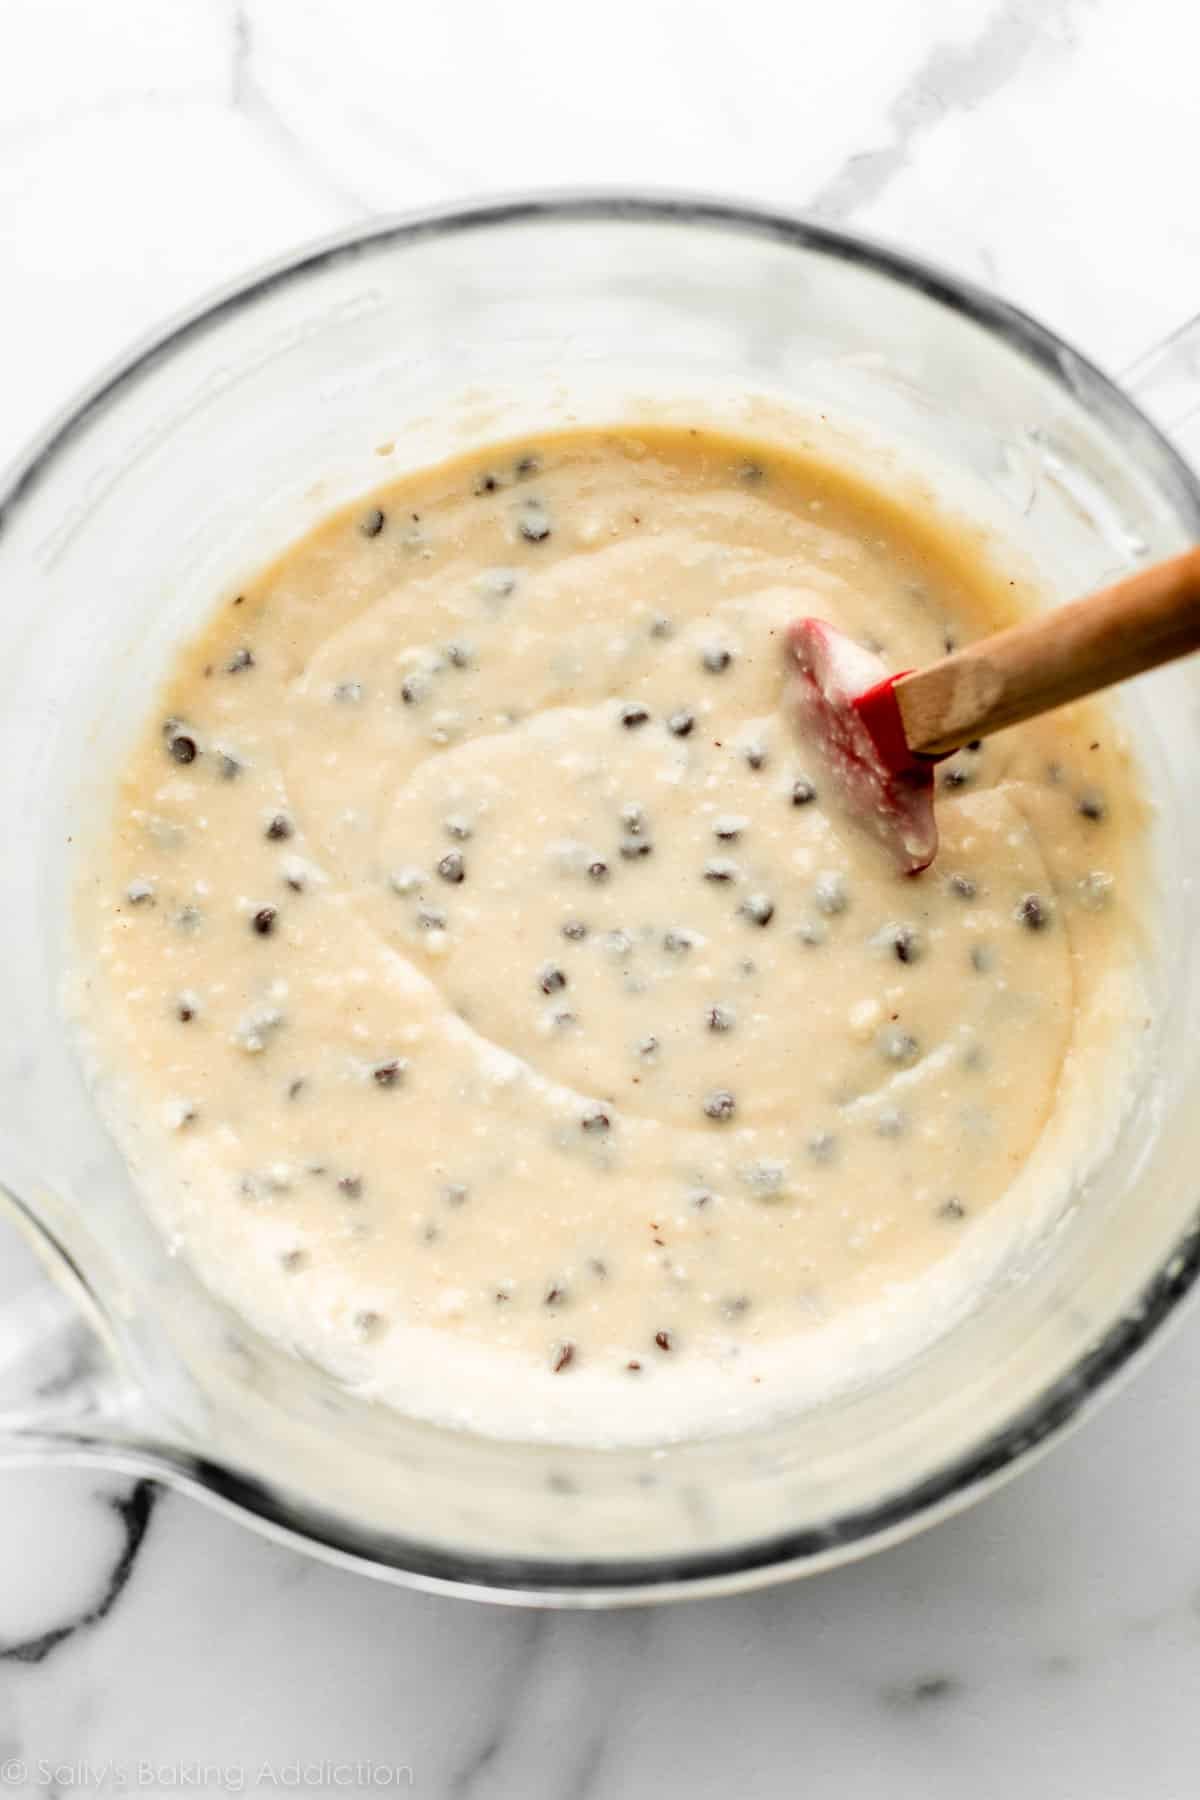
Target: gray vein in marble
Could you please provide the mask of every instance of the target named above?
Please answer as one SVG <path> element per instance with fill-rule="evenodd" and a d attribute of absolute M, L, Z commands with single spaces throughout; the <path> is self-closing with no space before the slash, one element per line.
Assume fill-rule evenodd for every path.
<path fill-rule="evenodd" d="M 469 1800 L 477 1789 L 480 1780 L 494 1763 L 502 1748 L 523 1687 L 530 1677 L 531 1666 L 535 1663 L 549 1624 L 549 1614 L 533 1613 L 522 1625 L 512 1646 L 511 1660 L 491 1722 L 480 1740 L 461 1763 L 449 1773 L 446 1791 L 451 1800 Z"/>
<path fill-rule="evenodd" d="M 240 3 L 234 6 L 230 90 L 230 99 L 234 112 L 240 114 L 272 142 L 293 169 L 321 189 L 326 198 L 343 210 L 362 216 L 370 210 L 364 198 L 330 171 L 312 148 L 278 112 L 255 76 L 253 29 L 246 5 Z"/>
<path fill-rule="evenodd" d="M 123 1533 L 122 1544 L 117 1557 L 101 1585 L 98 1598 L 75 1618 L 34 1637 L 9 1644 L 0 1644 L 0 1661 L 40 1665 L 65 1641 L 106 1619 L 126 1588 L 143 1545 L 159 1494 L 157 1486 L 151 1480 L 141 1479 L 124 1495 L 103 1497 L 116 1515 Z"/>
<path fill-rule="evenodd" d="M 1045 47 L 1052 22 L 1065 30 L 1075 0 L 1016 0 L 997 11 L 977 36 L 963 46 L 934 46 L 887 109 L 886 121 L 892 140 L 882 148 L 852 153 L 808 201 L 807 212 L 832 221 L 847 219 L 877 200 L 900 172 L 909 165 L 920 142 L 951 113 L 969 111 L 994 95 L 1016 76 L 1029 56 Z"/>

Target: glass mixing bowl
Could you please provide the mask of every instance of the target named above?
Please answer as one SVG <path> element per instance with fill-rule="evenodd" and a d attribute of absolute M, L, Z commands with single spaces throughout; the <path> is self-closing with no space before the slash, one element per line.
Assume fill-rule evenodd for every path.
<path fill-rule="evenodd" d="M 115 764 L 172 651 L 221 589 L 336 505 L 391 475 L 489 438 L 656 413 L 785 439 L 806 433 L 892 486 L 916 472 L 1038 570 L 1048 598 L 1066 597 L 1200 537 L 1200 488 L 1185 464 L 1131 399 L 1049 332 L 990 297 L 900 255 L 778 214 L 694 199 L 576 196 L 500 202 L 372 226 L 276 265 L 182 320 L 99 382 L 30 450 L 0 494 L 0 797 L 7 828 L 0 878 L 5 1025 L 0 1053 L 0 1181 L 39 1252 L 37 1274 L 14 1246 L 0 1266 L 0 1459 L 63 1456 L 153 1473 L 236 1508 L 245 1518 L 379 1575 L 490 1599 L 593 1605 L 732 1588 L 849 1559 L 960 1507 L 1030 1459 L 1110 1385 L 1172 1311 L 1199 1267 L 1200 1035 L 1191 1030 L 1200 948 L 1191 871 L 1200 867 L 1200 819 L 1188 778 L 1200 764 L 1200 682 L 1192 665 L 1153 675 L 1130 702 L 1159 806 L 1154 964 L 1163 974 L 1153 1045 L 1126 1125 L 1093 1182 L 952 1331 L 886 1380 L 764 1430 L 649 1449 L 585 1450 L 503 1443 L 414 1422 L 371 1406 L 255 1336 L 199 1285 L 150 1224 L 87 1093 L 60 1010 L 73 842 L 100 816 Z M 1194 338 L 1149 361 L 1139 377 L 1160 401 L 1182 406 Z"/>

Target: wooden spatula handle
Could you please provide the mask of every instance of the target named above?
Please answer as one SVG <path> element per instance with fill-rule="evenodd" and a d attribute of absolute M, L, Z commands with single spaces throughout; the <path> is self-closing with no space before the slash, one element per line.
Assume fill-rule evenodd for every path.
<path fill-rule="evenodd" d="M 910 749 L 925 754 L 938 755 L 1200 648 L 1200 548 L 1147 568 L 1103 591 L 986 638 L 896 682 L 895 692 Z"/>

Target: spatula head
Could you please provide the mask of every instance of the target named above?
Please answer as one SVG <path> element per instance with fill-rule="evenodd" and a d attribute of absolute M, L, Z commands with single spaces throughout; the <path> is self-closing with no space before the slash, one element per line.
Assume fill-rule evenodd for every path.
<path fill-rule="evenodd" d="M 928 866 L 936 854 L 938 840 L 933 805 L 933 759 L 914 756 L 908 747 L 893 686 L 897 678 L 878 657 L 820 619 L 803 618 L 790 625 L 787 638 L 791 667 L 786 703 L 802 737 L 812 745 L 845 810 L 886 843 L 903 872 L 915 875 Z"/>

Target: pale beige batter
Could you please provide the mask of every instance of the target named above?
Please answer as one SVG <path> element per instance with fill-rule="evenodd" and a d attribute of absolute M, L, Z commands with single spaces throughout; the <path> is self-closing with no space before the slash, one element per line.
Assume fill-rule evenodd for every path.
<path fill-rule="evenodd" d="M 178 664 L 127 765 L 112 830 L 81 878 L 81 1012 L 111 1118 L 156 1215 L 209 1282 L 261 1326 L 353 1383 L 418 1411 L 502 1431 L 619 1439 L 737 1422 L 853 1377 L 863 1344 L 899 1355 L 935 1328 L 946 1279 L 1057 1122 L 1065 1072 L 1137 1012 L 1131 896 L 1144 876 L 1140 802 L 1109 714 L 1080 707 L 958 755 L 939 776 L 940 857 L 919 879 L 897 876 L 882 849 L 825 803 L 820 771 L 781 715 L 782 627 L 799 612 L 819 614 L 905 667 L 1006 620 L 1013 600 L 970 541 L 945 534 L 825 470 L 715 436 L 658 429 L 509 446 L 395 485 L 329 521 L 226 602 Z"/>

